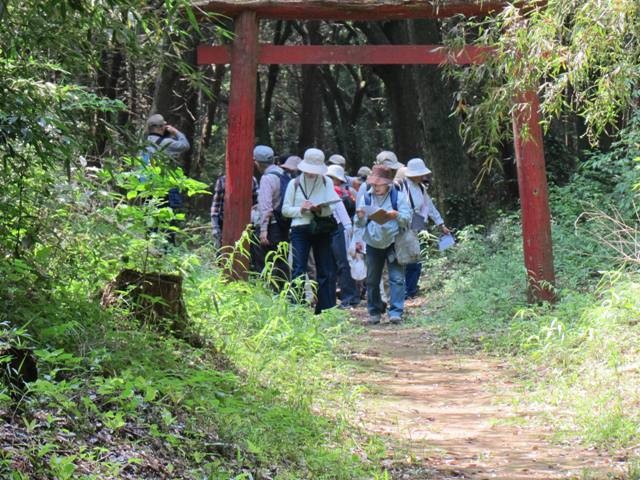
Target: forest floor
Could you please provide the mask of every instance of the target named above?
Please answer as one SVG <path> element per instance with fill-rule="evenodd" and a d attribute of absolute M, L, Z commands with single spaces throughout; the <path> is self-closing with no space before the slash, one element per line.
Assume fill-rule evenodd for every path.
<path fill-rule="evenodd" d="M 509 363 L 478 352 L 456 352 L 444 349 L 428 328 L 411 325 L 392 325 L 384 323 L 370 327 L 351 347 L 351 354 L 359 369 L 354 381 L 367 387 L 358 407 L 358 421 L 366 431 L 383 437 L 391 454 L 385 462 L 394 479 L 420 480 L 471 479 L 533 480 L 574 478 L 591 479 L 620 478 L 621 463 L 609 454 L 581 446 L 576 442 L 554 440 L 553 433 L 541 415 L 541 408 L 549 413 L 549 406 L 527 404 L 514 370 Z M 366 310 L 360 308 L 352 311 L 356 322 L 366 319 Z M 416 315 L 421 307 L 418 303 L 408 307 L 410 314 Z"/>

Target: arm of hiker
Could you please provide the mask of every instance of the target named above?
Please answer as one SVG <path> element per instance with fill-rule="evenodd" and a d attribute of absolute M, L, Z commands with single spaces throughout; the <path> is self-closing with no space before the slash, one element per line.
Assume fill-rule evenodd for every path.
<path fill-rule="evenodd" d="M 261 217 L 260 232 L 260 241 L 262 245 L 268 245 L 268 230 L 273 214 L 274 205 L 273 204 L 273 198 L 274 190 L 279 189 L 280 182 L 278 177 L 274 175 L 263 175 L 260 180 L 257 202 Z"/>
<path fill-rule="evenodd" d="M 162 146 L 166 153 L 171 154 L 178 154 L 186 151 L 190 149 L 190 144 L 185 135 L 174 127 L 169 125 L 164 128 L 166 132 L 173 137 L 173 141 L 166 142 L 166 147 L 163 142 Z"/>

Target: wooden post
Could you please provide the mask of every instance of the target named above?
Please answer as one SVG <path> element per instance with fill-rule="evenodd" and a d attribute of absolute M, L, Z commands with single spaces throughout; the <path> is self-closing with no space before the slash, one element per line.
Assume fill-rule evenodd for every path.
<path fill-rule="evenodd" d="M 239 238 L 250 221 L 250 215 L 252 204 L 252 187 L 253 165 L 252 153 L 254 146 L 258 44 L 258 22 L 254 12 L 244 10 L 235 20 L 235 38 L 231 51 L 231 85 L 228 116 L 228 132 L 226 154 L 226 176 L 222 241 L 223 245 L 233 245 Z"/>
<path fill-rule="evenodd" d="M 552 245 L 550 215 L 542 133 L 539 118 L 539 102 L 536 92 L 527 91 L 516 98 L 519 108 L 513 113 L 513 125 L 519 189 L 522 213 L 522 223 L 524 254 L 529 283 L 529 301 L 555 301 L 555 295 L 552 287 L 555 281 Z"/>

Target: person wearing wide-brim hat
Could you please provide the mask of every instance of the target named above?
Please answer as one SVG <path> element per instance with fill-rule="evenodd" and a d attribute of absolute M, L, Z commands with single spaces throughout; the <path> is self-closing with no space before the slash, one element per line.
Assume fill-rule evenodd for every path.
<path fill-rule="evenodd" d="M 285 216 L 292 219 L 290 238 L 293 256 L 292 275 L 293 280 L 306 275 L 310 249 L 313 249 L 317 272 L 318 291 L 317 296 L 316 313 L 336 306 L 336 275 L 330 239 L 333 231 L 323 231 L 315 234 L 311 228 L 311 223 L 329 225 L 333 223 L 333 210 L 340 199 L 334 190 L 333 182 L 325 176 L 327 172 L 324 153 L 315 147 L 305 151 L 302 161 L 297 165 L 301 175 L 289 183 L 285 195 L 282 211 Z M 313 219 L 318 216 L 321 220 Z"/>
<path fill-rule="evenodd" d="M 291 178 L 295 178 L 299 172 L 298 168 L 299 164 L 302 160 L 299 156 L 293 155 L 289 155 L 286 159 L 282 164 L 281 167 Z"/>
<path fill-rule="evenodd" d="M 364 230 L 362 239 L 366 244 L 367 282 L 367 304 L 369 319 L 367 323 L 372 324 L 379 323 L 386 307 L 382 300 L 380 283 L 385 263 L 388 267 L 390 284 L 389 320 L 393 323 L 399 323 L 402 319 L 404 308 L 405 286 L 405 274 L 404 267 L 398 263 L 395 253 L 395 241 L 401 229 L 407 227 L 411 218 L 411 210 L 405 194 L 393 186 L 394 171 L 387 166 L 378 164 L 374 166 L 367 180 L 370 190 L 358 198 L 356 209 L 357 217 L 356 225 Z M 367 213 L 371 207 L 386 210 L 390 218 L 387 222 L 381 224 L 374 221 L 369 221 Z"/>
<path fill-rule="evenodd" d="M 364 182 L 366 182 L 366 178 L 372 173 L 372 169 L 366 166 L 362 166 L 358 169 L 357 176 Z"/>
<path fill-rule="evenodd" d="M 431 174 L 431 170 L 426 165 L 423 159 L 419 158 L 414 158 L 408 161 L 405 173 L 406 179 L 399 185 L 407 196 L 412 210 L 412 215 L 411 228 L 417 232 L 426 229 L 428 219 L 431 219 L 441 230 L 445 235 L 450 233 L 422 182 L 425 177 Z M 418 292 L 418 285 L 422 267 L 422 263 L 406 264 L 405 271 L 406 298 L 412 298 L 416 296 Z"/>

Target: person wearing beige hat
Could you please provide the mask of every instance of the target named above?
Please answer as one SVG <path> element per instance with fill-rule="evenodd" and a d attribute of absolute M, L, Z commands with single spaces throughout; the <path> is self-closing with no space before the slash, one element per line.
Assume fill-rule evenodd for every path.
<path fill-rule="evenodd" d="M 366 182 L 372 187 L 358 200 L 356 208 L 357 215 L 356 226 L 364 230 L 362 237 L 366 245 L 367 281 L 367 304 L 369 319 L 368 324 L 379 324 L 386 307 L 382 299 L 380 286 L 384 265 L 388 266 L 390 287 L 389 320 L 393 324 L 401 322 L 404 309 L 405 289 L 405 274 L 404 267 L 398 263 L 395 251 L 395 241 L 402 228 L 407 228 L 411 218 L 411 210 L 405 194 L 393 186 L 394 171 L 387 166 L 379 164 L 374 166 Z M 374 220 L 369 218 L 373 210 L 385 210 L 384 219 Z"/>
<path fill-rule="evenodd" d="M 414 158 L 408 161 L 405 173 L 405 179 L 401 182 L 400 187 L 407 196 L 411 205 L 412 213 L 411 228 L 418 233 L 426 228 L 428 219 L 431 219 L 441 230 L 445 235 L 450 233 L 422 182 L 425 177 L 431 174 L 431 170 L 426 166 L 424 160 L 420 158 Z M 418 292 L 418 285 L 422 268 L 422 263 L 414 263 L 405 266 L 405 277 L 406 293 L 405 295 L 407 299 L 414 298 Z"/>
<path fill-rule="evenodd" d="M 292 276 L 293 280 L 303 277 L 307 272 L 309 254 L 312 249 L 316 265 L 318 286 L 315 312 L 319 313 L 336 305 L 336 275 L 333 256 L 331 249 L 331 235 L 339 228 L 333 214 L 334 207 L 340 200 L 334 189 L 333 182 L 325 176 L 327 172 L 324 153 L 315 147 L 306 150 L 297 168 L 302 172 L 300 176 L 289 183 L 285 195 L 282 211 L 284 215 L 292 219 L 290 237 L 293 255 Z"/>
<path fill-rule="evenodd" d="M 356 176 L 351 178 L 351 185 L 352 189 L 356 192 L 356 196 L 362 187 L 366 182 L 367 177 L 371 174 L 371 169 L 366 166 L 361 166 L 358 170 Z"/>
<path fill-rule="evenodd" d="M 376 164 L 388 166 L 394 173 L 399 169 L 404 166 L 401 162 L 399 162 L 397 157 L 395 153 L 391 151 L 381 151 L 376 157 Z"/>
<path fill-rule="evenodd" d="M 299 163 L 303 160 L 299 156 L 293 155 L 289 155 L 281 165 L 281 168 L 288 174 L 290 178 L 294 178 L 298 176 L 299 172 L 298 167 Z"/>

